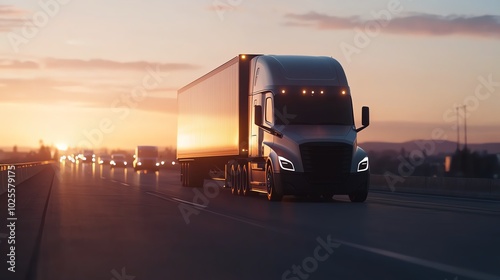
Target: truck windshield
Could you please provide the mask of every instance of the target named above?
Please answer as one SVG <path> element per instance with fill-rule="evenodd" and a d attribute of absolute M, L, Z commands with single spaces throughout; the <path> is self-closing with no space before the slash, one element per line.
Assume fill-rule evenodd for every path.
<path fill-rule="evenodd" d="M 295 88 L 278 88 L 274 97 L 275 120 L 275 124 L 280 125 L 354 125 L 351 96 L 348 88 L 335 87 L 307 89 Z"/>

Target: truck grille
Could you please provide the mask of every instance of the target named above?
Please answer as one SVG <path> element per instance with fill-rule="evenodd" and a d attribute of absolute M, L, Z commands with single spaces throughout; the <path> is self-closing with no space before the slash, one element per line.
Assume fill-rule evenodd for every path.
<path fill-rule="evenodd" d="M 341 143 L 321 142 L 316 143 L 307 143 L 299 145 L 305 173 L 308 180 L 312 183 L 325 183 L 334 181 L 342 177 L 349 176 L 353 152 L 353 146 L 348 144 Z"/>

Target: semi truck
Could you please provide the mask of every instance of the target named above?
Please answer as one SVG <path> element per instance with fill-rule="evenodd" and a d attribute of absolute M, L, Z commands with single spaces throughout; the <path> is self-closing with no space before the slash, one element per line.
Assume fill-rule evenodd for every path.
<path fill-rule="evenodd" d="M 160 166 L 160 163 L 158 159 L 158 146 L 137 146 L 135 150 L 134 160 L 133 163 L 133 167 L 135 171 L 141 170 L 145 170 L 158 171 Z"/>
<path fill-rule="evenodd" d="M 366 152 L 357 145 L 357 133 L 369 125 L 369 108 L 363 105 L 361 127 L 355 127 L 351 93 L 345 73 L 340 63 L 334 58 L 323 56 L 310 56 L 241 54 L 178 90 L 177 158 L 181 166 L 180 176 L 182 185 L 189 187 L 201 187 L 205 179 L 222 180 L 233 195 L 247 195 L 252 192 L 265 193 L 269 201 L 280 201 L 284 195 L 309 196 L 330 200 L 334 195 L 348 195 L 352 202 L 362 202 L 366 200 L 369 188 L 370 174 L 369 160 Z"/>

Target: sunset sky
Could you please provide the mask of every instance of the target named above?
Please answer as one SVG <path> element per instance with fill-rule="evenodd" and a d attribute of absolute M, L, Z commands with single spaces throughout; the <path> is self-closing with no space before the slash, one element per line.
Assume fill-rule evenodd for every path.
<path fill-rule="evenodd" d="M 0 147 L 37 147 L 41 138 L 48 145 L 66 144 L 72 147 L 90 143 L 95 147 L 122 148 L 131 149 L 137 145 L 176 146 L 176 90 L 240 53 L 323 55 L 337 58 L 345 69 L 351 87 L 356 121 L 360 123 L 361 106 L 370 106 L 372 125 L 359 134 L 359 142 L 375 141 L 394 142 L 431 138 L 433 129 L 442 129 L 449 140 L 456 141 L 455 106 L 467 104 L 468 141 L 472 143 L 500 142 L 500 0 L 467 1 L 463 0 L 429 1 L 394 0 L 360 1 L 286 1 L 212 0 L 192 1 L 128 0 L 43 0 L 39 1 L 3 0 L 0 6 L 0 95 L 1 129 Z"/>

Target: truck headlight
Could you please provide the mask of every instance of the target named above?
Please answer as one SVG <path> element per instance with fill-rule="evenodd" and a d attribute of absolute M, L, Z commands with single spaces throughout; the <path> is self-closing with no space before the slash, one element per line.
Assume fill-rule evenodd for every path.
<path fill-rule="evenodd" d="M 369 166 L 369 162 L 368 157 L 363 158 L 358 164 L 357 171 L 358 172 L 360 172 L 368 170 Z"/>
<path fill-rule="evenodd" d="M 139 166 L 143 165 L 141 164 L 143 163 L 139 161 L 137 164 Z"/>
<path fill-rule="evenodd" d="M 289 171 L 295 171 L 295 169 L 293 163 L 289 160 L 283 157 L 279 156 L 278 157 L 278 158 L 281 169 Z"/>

